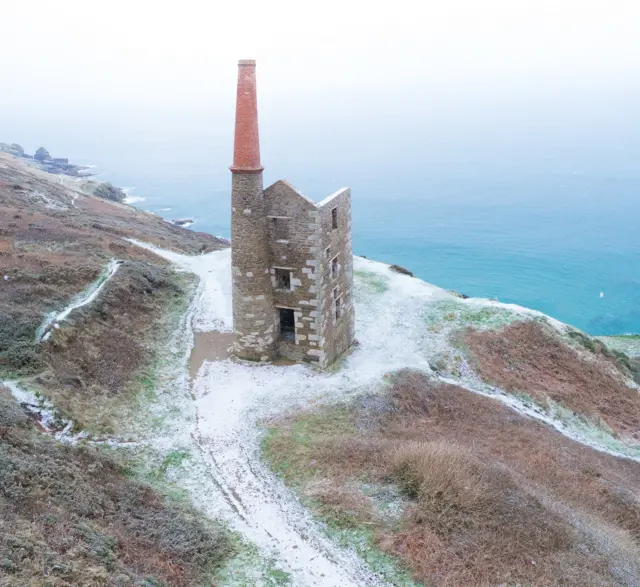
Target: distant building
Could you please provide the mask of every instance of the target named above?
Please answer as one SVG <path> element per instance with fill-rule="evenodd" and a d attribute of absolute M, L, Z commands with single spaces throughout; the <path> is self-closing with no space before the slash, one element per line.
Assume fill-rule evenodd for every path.
<path fill-rule="evenodd" d="M 259 147 L 255 64 L 254 60 L 241 60 L 239 64 L 237 94 L 234 153 L 232 171 L 232 245 L 234 352 L 240 358 L 259 361 L 270 361 L 278 357 L 313 363 L 324 368 L 348 349 L 354 340 L 354 309 L 352 291 L 351 201 L 349 188 L 343 188 L 316 204 L 283 179 L 264 189 Z"/>

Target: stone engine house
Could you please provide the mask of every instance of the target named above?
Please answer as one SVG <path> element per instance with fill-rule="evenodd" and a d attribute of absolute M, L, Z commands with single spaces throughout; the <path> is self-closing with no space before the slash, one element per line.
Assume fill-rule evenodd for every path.
<path fill-rule="evenodd" d="M 348 349 L 354 340 L 354 309 L 352 295 L 351 205 L 349 188 L 343 188 L 316 204 L 284 180 L 279 180 L 264 190 L 259 144 L 255 60 L 240 60 L 238 68 L 238 78 L 232 183 L 232 212 L 231 216 L 234 343 L 234 354 L 240 358 L 258 361 L 270 361 L 279 357 L 327 366 Z"/>

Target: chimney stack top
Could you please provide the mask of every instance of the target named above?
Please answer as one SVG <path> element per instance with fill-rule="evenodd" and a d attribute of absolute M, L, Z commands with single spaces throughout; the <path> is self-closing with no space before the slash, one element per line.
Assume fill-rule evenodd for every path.
<path fill-rule="evenodd" d="M 263 169 L 260 160 L 257 101 L 255 60 L 239 60 L 238 65 L 238 74 L 235 128 L 233 164 L 230 169 L 234 173 L 260 173 Z"/>

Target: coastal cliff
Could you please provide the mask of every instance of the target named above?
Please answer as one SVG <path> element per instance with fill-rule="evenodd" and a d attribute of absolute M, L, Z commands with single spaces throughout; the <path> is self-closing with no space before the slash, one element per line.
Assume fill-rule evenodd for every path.
<path fill-rule="evenodd" d="M 228 540 L 217 527 L 199 517 L 183 503 L 150 487 L 134 471 L 136 464 L 88 444 L 80 449 L 54 439 L 62 433 L 91 433 L 96 439 L 121 429 L 128 412 L 138 409 L 154 378 L 160 340 L 175 326 L 173 320 L 186 309 L 195 287 L 193 280 L 172 270 L 169 263 L 131 244 L 126 238 L 139 238 L 182 253 L 197 254 L 223 248 L 225 243 L 209 235 L 191 232 L 96 193 L 91 188 L 102 185 L 82 179 L 64 181 L 7 153 L 0 153 L 0 512 L 0 584 L 10 586 L 41 584 L 61 585 L 195 585 L 231 551 Z M 44 405 L 55 405 L 55 413 L 44 410 Z"/>

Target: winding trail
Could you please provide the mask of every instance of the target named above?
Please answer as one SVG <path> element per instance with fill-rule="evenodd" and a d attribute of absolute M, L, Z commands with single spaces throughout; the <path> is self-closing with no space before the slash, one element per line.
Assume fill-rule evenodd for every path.
<path fill-rule="evenodd" d="M 357 310 L 356 331 L 360 344 L 335 372 L 322 372 L 303 365 L 285 366 L 252 364 L 234 360 L 205 361 L 188 389 L 183 391 L 195 416 L 189 434 L 204 463 L 202 469 L 195 468 L 180 480 L 208 515 L 224 519 L 292 577 L 294 586 L 357 587 L 385 585 L 353 552 L 333 544 L 290 490 L 262 463 L 260 456 L 261 420 L 320 402 L 328 402 L 379 389 L 384 374 L 407 367 L 430 372 L 429 360 L 444 350 L 451 351 L 446 333 L 431 333 L 420 316 L 437 301 L 458 299 L 448 292 L 419 280 L 393 273 L 383 264 L 356 258 L 355 298 Z M 175 263 L 181 270 L 195 273 L 201 280 L 191 313 L 192 328 L 196 331 L 232 332 L 230 250 L 222 250 L 194 258 L 161 250 L 132 241 Z M 599 450 L 615 453 L 510 395 L 484 385 L 469 369 L 457 380 L 447 380 L 475 392 L 495 397 L 516 411 L 545 422 L 563 434 Z M 484 300 L 468 300 L 461 302 L 475 308 L 496 305 L 518 313 L 524 318 L 540 314 L 526 309 Z M 372 288 L 371 278 L 364 275 L 380 280 Z"/>
<path fill-rule="evenodd" d="M 51 328 L 55 328 L 57 324 L 63 322 L 73 311 L 78 309 L 93 302 L 107 283 L 114 277 L 118 269 L 123 262 L 118 260 L 112 259 L 108 264 L 103 272 L 84 292 L 73 298 L 68 306 L 59 312 L 53 312 L 46 316 L 43 322 L 36 331 L 36 342 L 46 341 L 51 335 Z"/>

